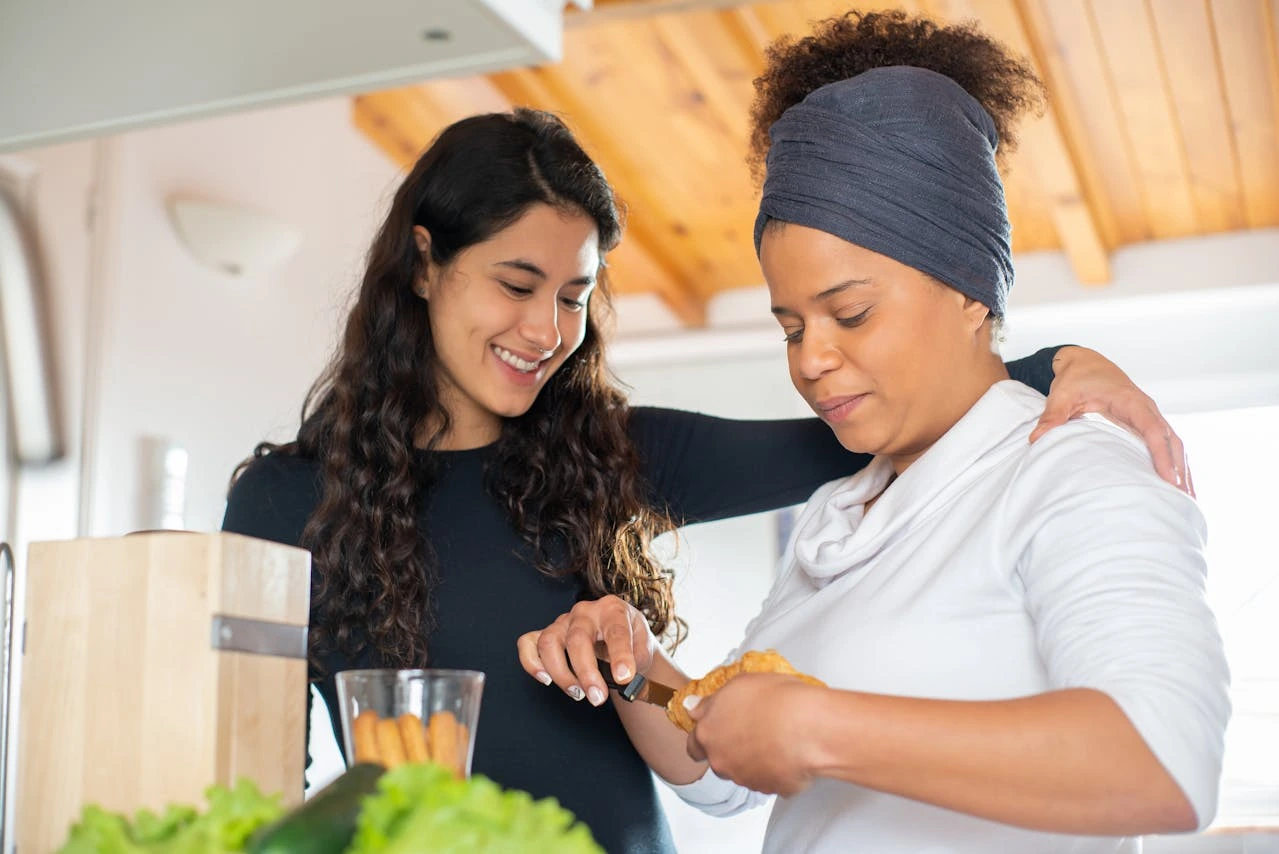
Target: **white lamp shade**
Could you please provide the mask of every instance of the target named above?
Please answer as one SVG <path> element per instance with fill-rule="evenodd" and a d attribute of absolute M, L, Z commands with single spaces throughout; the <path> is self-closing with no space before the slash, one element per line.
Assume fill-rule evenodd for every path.
<path fill-rule="evenodd" d="M 234 276 L 250 276 L 266 270 L 284 261 L 298 248 L 302 238 L 301 231 L 291 224 L 265 213 L 235 205 L 189 199 L 172 199 L 168 205 L 174 226 L 183 243 L 192 255 L 203 264 Z"/>

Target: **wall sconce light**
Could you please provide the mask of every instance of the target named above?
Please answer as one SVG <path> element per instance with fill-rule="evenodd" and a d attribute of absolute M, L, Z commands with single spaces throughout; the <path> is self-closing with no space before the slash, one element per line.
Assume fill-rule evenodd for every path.
<path fill-rule="evenodd" d="M 3 361 L 6 371 L 9 416 L 13 434 L 12 448 L 17 461 L 24 464 L 49 462 L 61 457 L 63 449 L 57 422 L 57 411 L 39 271 L 31 243 L 26 237 L 17 208 L 5 193 L 0 193 L 0 340 L 3 344 Z"/>
<path fill-rule="evenodd" d="M 295 252 L 303 238 L 300 229 L 271 215 L 236 205 L 183 198 L 169 199 L 168 207 L 172 223 L 182 242 L 192 256 L 209 267 L 234 276 L 251 276 L 264 271 L 284 261 Z"/>

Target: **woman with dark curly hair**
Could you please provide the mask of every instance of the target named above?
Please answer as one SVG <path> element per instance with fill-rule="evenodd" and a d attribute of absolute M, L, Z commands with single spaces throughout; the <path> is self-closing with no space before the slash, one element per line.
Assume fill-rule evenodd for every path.
<path fill-rule="evenodd" d="M 1016 117 L 1039 98 L 1032 71 L 970 26 L 943 27 L 899 13 L 851 14 L 821 24 L 809 38 L 773 47 L 757 89 L 755 146 L 767 169 L 754 236 L 796 389 L 850 452 L 875 454 L 867 468 L 819 488 L 798 517 L 777 581 L 731 661 L 751 650 L 776 650 L 805 676 L 725 670 L 695 685 L 664 655 L 639 612 L 616 596 L 583 603 L 519 641 L 524 668 L 567 689 L 601 690 L 594 641 L 605 639 L 615 684 L 639 674 L 688 693 L 682 729 L 657 707 L 641 703 L 619 712 L 638 750 L 685 800 L 713 814 L 730 814 L 778 793 L 763 847 L 767 852 L 1111 852 L 1139 850 L 1138 834 L 1192 830 L 1212 821 L 1229 707 L 1223 646 L 1204 596 L 1204 520 L 1192 498 L 1156 478 L 1140 442 L 1102 417 L 1079 419 L 1030 444 L 1045 407 L 1045 397 L 1010 379 L 996 347 L 1013 273 L 1007 214 L 995 157 L 1008 145 Z"/>
<path fill-rule="evenodd" d="M 465 119 L 444 130 L 403 181 L 369 253 L 367 268 L 335 359 L 310 393 L 296 442 L 260 448 L 231 488 L 223 529 L 306 547 L 314 554 L 310 672 L 337 728 L 334 673 L 359 667 L 450 667 L 482 670 L 488 675 L 472 767 L 505 785 L 556 797 L 590 826 L 609 852 L 672 850 L 648 770 L 614 715 L 589 708 L 606 701 L 602 693 L 571 691 L 591 701 L 568 709 L 524 678 L 516 656 L 515 639 L 582 600 L 617 595 L 630 602 L 656 637 L 677 635 L 669 575 L 649 557 L 649 540 L 676 525 L 751 513 L 800 502 L 822 482 L 855 471 L 868 460 L 846 452 L 819 421 L 737 422 L 660 409 L 631 408 L 606 373 L 598 317 L 609 305 L 602 275 L 604 254 L 619 241 L 621 227 L 611 188 L 562 123 L 546 113 L 520 110 Z M 1069 347 L 1059 390 L 1069 404 L 1102 371 L 1102 402 L 1133 403 L 1132 421 L 1162 441 L 1166 424 L 1118 370 L 1095 354 Z M 1054 350 L 1013 366 L 1026 381 L 1047 392 Z"/>

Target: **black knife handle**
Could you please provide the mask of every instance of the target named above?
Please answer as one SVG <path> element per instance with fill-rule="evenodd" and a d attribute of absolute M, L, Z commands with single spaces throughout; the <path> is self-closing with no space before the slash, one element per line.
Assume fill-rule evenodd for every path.
<path fill-rule="evenodd" d="M 642 674 L 636 674 L 626 685 L 619 685 L 612 676 L 610 663 L 602 659 L 597 659 L 599 670 L 609 688 L 616 690 L 621 698 L 628 702 L 633 702 L 644 690 L 647 680 Z"/>

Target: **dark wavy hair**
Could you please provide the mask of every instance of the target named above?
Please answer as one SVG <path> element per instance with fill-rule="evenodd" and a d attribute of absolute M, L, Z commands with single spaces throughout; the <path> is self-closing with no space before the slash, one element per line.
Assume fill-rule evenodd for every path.
<path fill-rule="evenodd" d="M 756 180 L 762 180 L 770 142 L 769 129 L 784 112 L 819 88 L 878 67 L 915 66 L 946 75 L 965 89 L 991 115 L 999 136 L 997 157 L 1002 167 L 1017 144 L 1016 124 L 1024 114 L 1043 110 L 1045 89 L 1029 64 L 970 23 L 942 26 L 927 18 L 910 16 L 900 10 L 865 13 L 854 11 L 816 23 L 811 34 L 799 40 L 783 36 L 766 50 L 766 68 L 754 82 L 756 95 L 751 109 L 752 129 L 748 161 Z"/>
<path fill-rule="evenodd" d="M 430 233 L 431 260 L 444 267 L 463 249 L 489 239 L 539 203 L 589 216 L 597 225 L 602 253 L 618 244 L 622 228 L 611 186 L 562 121 L 548 113 L 525 109 L 465 118 L 442 131 L 401 184 L 368 254 L 366 271 L 335 357 L 308 394 L 297 441 L 278 447 L 263 443 L 254 453 L 293 453 L 322 463 L 322 498 L 304 530 L 303 542 L 312 552 L 319 583 L 312 602 L 311 660 L 335 648 L 354 654 L 371 645 L 387 666 L 419 667 L 428 663 L 427 637 L 434 624 L 435 556 L 418 528 L 419 500 L 434 478 L 433 453 L 452 422 L 440 399 L 434 343 L 425 314 L 431 308 L 413 292 L 425 266 L 411 231 L 420 224 Z M 679 639 L 684 625 L 674 617 L 670 575 L 648 556 L 651 538 L 674 527 L 669 517 L 645 504 L 637 453 L 627 433 L 628 405 L 606 370 L 596 309 L 610 309 L 602 274 L 582 344 L 550 379 L 526 414 L 506 420 L 486 477 L 489 493 L 500 497 L 541 572 L 557 576 L 577 574 L 588 598 L 617 593 L 645 614 L 655 633 Z M 424 454 L 414 444 L 428 426 Z"/>

